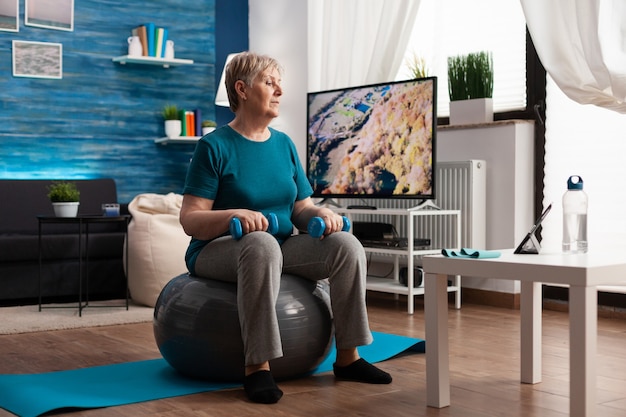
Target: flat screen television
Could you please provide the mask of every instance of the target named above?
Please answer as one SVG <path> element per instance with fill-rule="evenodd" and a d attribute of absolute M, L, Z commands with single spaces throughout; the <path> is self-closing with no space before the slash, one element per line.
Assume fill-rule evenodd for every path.
<path fill-rule="evenodd" d="M 436 99 L 437 77 L 415 79 L 308 93 L 307 126 L 307 177 L 314 190 L 313 198 L 399 198 L 429 200 L 435 198 Z"/>

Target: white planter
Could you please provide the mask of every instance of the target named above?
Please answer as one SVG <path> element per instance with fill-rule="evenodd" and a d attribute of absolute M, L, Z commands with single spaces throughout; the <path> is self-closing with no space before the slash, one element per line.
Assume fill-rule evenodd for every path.
<path fill-rule="evenodd" d="M 76 217 L 78 212 L 79 202 L 53 202 L 52 204 L 56 217 Z"/>
<path fill-rule="evenodd" d="M 215 127 L 202 127 L 202 135 L 205 135 L 210 133 L 214 131 L 215 129 Z"/>
<path fill-rule="evenodd" d="M 477 99 L 453 101 L 450 102 L 450 125 L 478 124 L 483 123 L 489 123 L 493 122 L 493 98 L 480 98 L 482 99 Z"/>
<path fill-rule="evenodd" d="M 165 123 L 165 133 L 168 138 L 173 138 L 181 136 L 182 128 L 181 120 L 166 120 Z"/>

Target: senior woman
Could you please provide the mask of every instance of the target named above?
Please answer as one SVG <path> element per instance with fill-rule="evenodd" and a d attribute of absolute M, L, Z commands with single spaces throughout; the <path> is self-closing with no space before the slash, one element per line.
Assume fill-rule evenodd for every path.
<path fill-rule="evenodd" d="M 359 357 L 357 346 L 369 344 L 373 341 L 369 327 L 365 301 L 366 258 L 362 245 L 350 233 L 339 233 L 343 226 L 343 218 L 327 208 L 315 206 L 311 199 L 312 189 L 301 166 L 294 144 L 287 135 L 268 126 L 279 114 L 282 68 L 274 58 L 250 52 L 242 52 L 234 57 L 226 68 L 225 82 L 231 110 L 236 114 L 231 122 L 198 141 L 186 178 L 180 221 L 186 233 L 192 237 L 185 257 L 189 271 L 196 276 L 237 283 L 237 304 L 244 346 L 245 362 L 244 390 L 251 401 L 265 404 L 276 403 L 283 395 L 272 376 L 269 361 L 283 355 L 275 306 L 282 272 L 314 280 L 329 279 L 331 302 L 334 320 L 337 355 L 333 368 L 336 378 L 384 385 L 393 381 L 390 375 Z M 304 231 L 310 219 L 316 216 L 323 218 L 326 224 L 324 235 L 318 240 L 304 234 L 292 235 L 293 227 Z M 240 220 L 243 236 L 237 240 L 228 235 L 229 225 L 233 217 Z M 272 235 L 268 233 L 268 213 L 275 213 L 278 220 L 278 231 Z"/>

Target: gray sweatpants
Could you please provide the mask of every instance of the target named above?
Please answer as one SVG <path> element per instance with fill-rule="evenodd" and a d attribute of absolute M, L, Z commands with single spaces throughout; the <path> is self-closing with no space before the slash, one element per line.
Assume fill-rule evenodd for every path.
<path fill-rule="evenodd" d="M 283 355 L 275 306 L 280 286 L 280 279 L 283 272 L 314 280 L 329 279 L 331 305 L 334 318 L 336 345 L 338 349 L 352 348 L 371 343 L 373 339 L 369 327 L 365 302 L 366 257 L 360 242 L 351 234 L 343 232 L 334 233 L 320 240 L 305 234 L 293 236 L 281 245 L 267 232 L 254 232 L 245 235 L 239 240 L 234 240 L 230 236 L 217 239 L 206 245 L 198 256 L 195 267 L 196 276 L 237 283 L 237 301 L 243 340 L 246 365 L 259 364 Z"/>

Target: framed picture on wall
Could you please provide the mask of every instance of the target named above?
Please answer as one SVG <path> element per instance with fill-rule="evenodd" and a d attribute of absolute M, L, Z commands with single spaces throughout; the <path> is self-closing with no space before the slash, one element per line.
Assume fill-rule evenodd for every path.
<path fill-rule="evenodd" d="M 63 74 L 62 69 L 62 44 L 56 43 L 22 41 L 12 40 L 13 74 L 14 77 L 46 78 L 53 79 L 61 79 Z"/>
<path fill-rule="evenodd" d="M 19 0 L 0 0 L 0 31 L 17 32 L 19 31 Z"/>
<path fill-rule="evenodd" d="M 74 0 L 25 0 L 25 25 L 58 30 L 73 31 L 74 15 Z"/>

